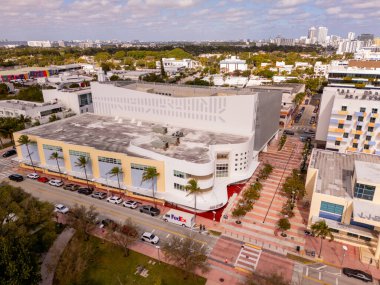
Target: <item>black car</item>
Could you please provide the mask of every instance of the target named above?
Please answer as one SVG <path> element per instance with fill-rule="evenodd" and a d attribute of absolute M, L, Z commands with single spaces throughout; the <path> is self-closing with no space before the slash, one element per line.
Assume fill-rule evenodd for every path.
<path fill-rule="evenodd" d="M 86 195 L 88 195 L 92 194 L 93 190 L 92 188 L 88 188 L 82 187 L 84 188 L 79 188 L 78 191 L 78 193 Z"/>
<path fill-rule="evenodd" d="M 360 270 L 348 268 L 343 268 L 342 273 L 349 277 L 351 277 L 356 278 L 365 282 L 373 282 L 373 279 L 371 275 L 367 273 Z"/>
<path fill-rule="evenodd" d="M 283 134 L 284 132 L 284 134 L 293 136 L 295 134 L 294 131 L 288 130 L 284 130 Z"/>
<path fill-rule="evenodd" d="M 104 219 L 101 221 L 101 225 L 103 225 L 103 227 L 111 227 L 112 225 L 116 225 L 116 222 L 111 219 Z"/>
<path fill-rule="evenodd" d="M 149 205 L 145 205 L 141 207 L 140 206 L 140 211 L 141 213 L 145 213 L 150 215 L 153 216 L 158 216 L 160 214 L 160 210 L 159 209 Z"/>
<path fill-rule="evenodd" d="M 17 154 L 16 150 L 14 149 L 10 149 L 12 150 L 9 150 L 2 154 L 2 157 L 6 158 L 14 155 Z"/>
<path fill-rule="evenodd" d="M 22 176 L 18 174 L 13 174 L 8 177 L 8 178 L 13 181 L 20 182 L 24 180 L 23 176 Z"/>

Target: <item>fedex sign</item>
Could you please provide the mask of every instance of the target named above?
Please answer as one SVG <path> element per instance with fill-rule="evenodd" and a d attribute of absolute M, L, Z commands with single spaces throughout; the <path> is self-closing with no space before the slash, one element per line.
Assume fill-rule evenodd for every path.
<path fill-rule="evenodd" d="M 171 214 L 170 217 L 171 219 L 181 222 L 186 223 L 186 219 L 184 217 L 180 216 L 176 216 L 173 214 Z"/>

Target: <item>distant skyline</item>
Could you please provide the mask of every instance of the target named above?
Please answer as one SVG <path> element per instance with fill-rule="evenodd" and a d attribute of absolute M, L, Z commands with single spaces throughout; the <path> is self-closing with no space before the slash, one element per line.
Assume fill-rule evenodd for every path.
<path fill-rule="evenodd" d="M 297 38 L 303 35 L 306 36 L 310 26 L 327 26 L 330 34 L 346 37 L 348 32 L 375 34 L 379 32 L 378 18 L 380 17 L 380 0 L 363 1 L 351 0 L 312 0 L 228 0 L 224 1 L 208 0 L 72 0 L 18 0 L 5 2 L 0 7 L 0 22 L 1 26 L 0 39 L 19 40 L 47 40 L 98 39 L 103 40 L 107 39 L 160 41 L 177 40 L 214 40 L 263 39 L 280 35 L 287 38 Z"/>

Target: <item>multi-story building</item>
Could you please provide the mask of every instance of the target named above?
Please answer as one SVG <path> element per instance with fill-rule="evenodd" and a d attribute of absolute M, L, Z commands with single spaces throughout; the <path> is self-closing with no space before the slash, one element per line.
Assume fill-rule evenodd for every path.
<path fill-rule="evenodd" d="M 322 45 L 326 45 L 327 44 L 327 40 L 328 28 L 326 27 L 318 27 L 317 34 L 317 43 Z"/>
<path fill-rule="evenodd" d="M 354 55 L 354 58 L 357 60 L 377 61 L 380 61 L 380 47 L 374 46 L 370 46 L 372 47 L 364 47 L 359 50 L 358 49 Z"/>
<path fill-rule="evenodd" d="M 370 259 L 379 260 L 380 254 L 380 239 L 379 235 L 380 229 L 380 157 L 361 153 L 356 153 L 344 154 L 326 150 L 314 149 L 312 153 L 306 179 L 306 184 L 307 198 L 311 201 L 308 222 L 309 227 L 315 222 L 323 219 L 333 231 L 336 240 L 357 246 L 361 248 L 361 257 L 365 256 L 367 260 L 361 260 L 368 263 Z"/>
<path fill-rule="evenodd" d="M 67 109 L 69 109 L 76 114 L 80 114 L 88 112 L 93 112 L 93 106 L 92 99 L 91 90 L 88 86 L 87 88 L 63 89 L 59 90 L 55 89 L 42 89 L 43 94 L 44 102 L 58 102 L 62 104 Z"/>
<path fill-rule="evenodd" d="M 187 68 L 191 69 L 192 68 L 196 68 L 200 66 L 200 62 L 190 59 L 184 59 L 178 60 L 174 58 L 162 58 L 162 61 L 165 72 L 171 73 L 175 73 L 183 69 Z M 161 61 L 156 61 L 156 68 L 159 69 L 161 68 Z"/>
<path fill-rule="evenodd" d="M 380 155 L 380 123 L 379 119 L 380 101 L 380 90 L 370 90 L 350 88 L 325 87 L 322 95 L 316 138 L 317 142 L 323 144 L 325 143 L 326 149 L 336 150 L 343 153 L 352 152 L 361 152 Z"/>
<path fill-rule="evenodd" d="M 41 123 L 46 123 L 49 121 L 49 117 L 54 114 L 60 118 L 63 118 L 66 111 L 63 105 L 59 103 L 39 103 L 27 101 L 17 100 L 5 100 L 0 102 L 0 117 L 18 117 L 22 116 L 30 118 L 33 121 L 38 121 Z"/>
<path fill-rule="evenodd" d="M 376 88 L 380 88 L 380 69 L 363 68 L 366 66 L 372 66 L 371 60 L 362 65 L 362 68 L 346 66 L 330 66 L 328 73 L 328 82 L 330 86 L 343 87 L 357 87 Z M 375 65 L 379 63 L 374 62 Z M 356 63 L 357 66 L 360 63 Z"/>
<path fill-rule="evenodd" d="M 227 73 L 233 72 L 237 70 L 243 71 L 247 70 L 247 65 L 245 60 L 241 60 L 239 57 L 235 56 L 230 56 L 232 57 L 220 61 L 220 71 L 223 72 L 229 72 Z"/>
<path fill-rule="evenodd" d="M 316 42 L 317 36 L 317 29 L 313 26 L 309 28 L 308 33 L 308 39 L 309 39 L 311 44 L 314 44 Z"/>
<path fill-rule="evenodd" d="M 28 46 L 33 47 L 39 47 L 48 48 L 52 47 L 52 42 L 50 41 L 28 41 L 27 44 Z"/>
<path fill-rule="evenodd" d="M 24 130 L 15 134 L 15 139 L 22 134 L 28 135 L 36 144 L 29 146 L 33 153 L 32 158 L 36 165 L 44 171 L 57 171 L 55 162 L 49 160 L 51 151 L 57 151 L 62 155 L 61 169 L 71 180 L 84 179 L 84 172 L 74 164 L 78 156 L 86 156 L 91 160 L 86 169 L 90 182 L 100 187 L 118 187 L 117 178 L 108 174 L 111 168 L 117 166 L 123 169 L 123 174 L 119 177 L 121 186 L 131 195 L 139 195 L 151 197 L 153 188 L 158 199 L 190 208 L 194 208 L 194 197 L 184 190 L 189 179 L 196 178 L 202 191 L 197 196 L 197 210 L 206 211 L 220 208 L 228 202 L 227 185 L 250 178 L 258 165 L 258 155 L 277 133 L 281 99 L 277 91 L 255 92 L 246 89 L 208 88 L 197 88 L 175 85 L 134 83 L 119 87 L 112 84 L 92 83 L 92 89 L 95 115 L 89 113 L 55 122 L 45 126 Z M 155 181 L 142 182 L 142 175 L 145 168 L 150 166 L 157 169 L 159 176 Z M 18 156 L 23 166 L 31 164 L 24 147 L 19 146 Z"/>
<path fill-rule="evenodd" d="M 330 67 L 330 65 L 326 64 L 322 64 L 322 62 L 318 61 L 317 61 L 314 66 L 314 73 L 318 76 L 322 76 L 326 78 L 328 77 L 328 71 Z"/>

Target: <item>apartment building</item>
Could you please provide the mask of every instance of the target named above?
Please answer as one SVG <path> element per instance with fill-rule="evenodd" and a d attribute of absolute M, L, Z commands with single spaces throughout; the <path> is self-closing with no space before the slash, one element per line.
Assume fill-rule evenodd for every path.
<path fill-rule="evenodd" d="M 366 256 L 366 263 L 371 258 L 379 260 L 380 256 L 380 239 L 379 235 L 380 227 L 380 157 L 362 153 L 349 153 L 345 154 L 326 150 L 314 149 L 312 153 L 310 163 L 307 174 L 306 183 L 307 198 L 310 200 L 310 212 L 308 220 L 308 227 L 318 221 L 323 219 L 333 231 L 336 240 L 360 247 L 361 251 L 360 257 Z"/>
<path fill-rule="evenodd" d="M 40 169 L 47 172 L 56 172 L 55 163 L 48 159 L 52 150 L 58 151 L 62 155 L 61 169 L 70 180 L 84 180 L 84 172 L 74 164 L 77 158 L 82 155 L 91 159 L 86 170 L 91 183 L 99 187 L 118 187 L 117 178 L 107 174 L 112 167 L 117 166 L 122 167 L 123 175 L 119 177 L 122 189 L 131 195 L 152 197 L 152 183 L 158 199 L 189 208 L 194 208 L 194 197 L 185 191 L 188 180 L 193 178 L 197 180 L 202 191 L 197 197 L 197 209 L 202 212 L 220 208 L 228 202 L 227 185 L 248 179 L 258 166 L 258 155 L 276 135 L 278 130 L 278 115 L 280 111 L 281 99 L 277 91 L 255 92 L 244 90 L 221 88 L 197 88 L 177 85 L 134 83 L 120 85 L 92 82 L 94 114 L 89 113 L 55 122 L 44 127 L 24 130 L 15 134 L 15 140 L 22 134 L 28 135 L 36 144 L 28 146 L 34 154 L 32 158 Z M 156 181 L 142 182 L 142 175 L 145 167 L 155 167 L 160 174 Z M 30 159 L 23 147 L 19 146 L 18 156 L 22 166 L 30 167 Z"/>
<path fill-rule="evenodd" d="M 162 61 L 165 72 L 172 73 L 176 73 L 180 71 L 182 69 L 188 68 L 189 69 L 196 68 L 200 66 L 200 62 L 190 59 L 182 59 L 178 60 L 174 58 L 162 58 Z M 156 61 L 156 68 L 159 69 L 161 68 L 161 61 Z"/>
<path fill-rule="evenodd" d="M 352 152 L 362 152 L 370 154 L 380 154 L 380 138 L 379 134 L 380 128 L 379 114 L 380 106 L 380 90 L 374 89 L 367 90 L 367 89 L 344 88 L 332 87 L 325 87 L 322 95 L 316 138 L 317 142 L 321 144 L 325 144 L 326 149 L 336 150 L 343 153 Z"/>
<path fill-rule="evenodd" d="M 331 66 L 328 72 L 328 82 L 330 86 L 345 87 L 357 87 L 376 88 L 380 89 L 380 69 L 371 68 L 367 68 L 363 66 L 363 68 L 344 66 Z"/>

